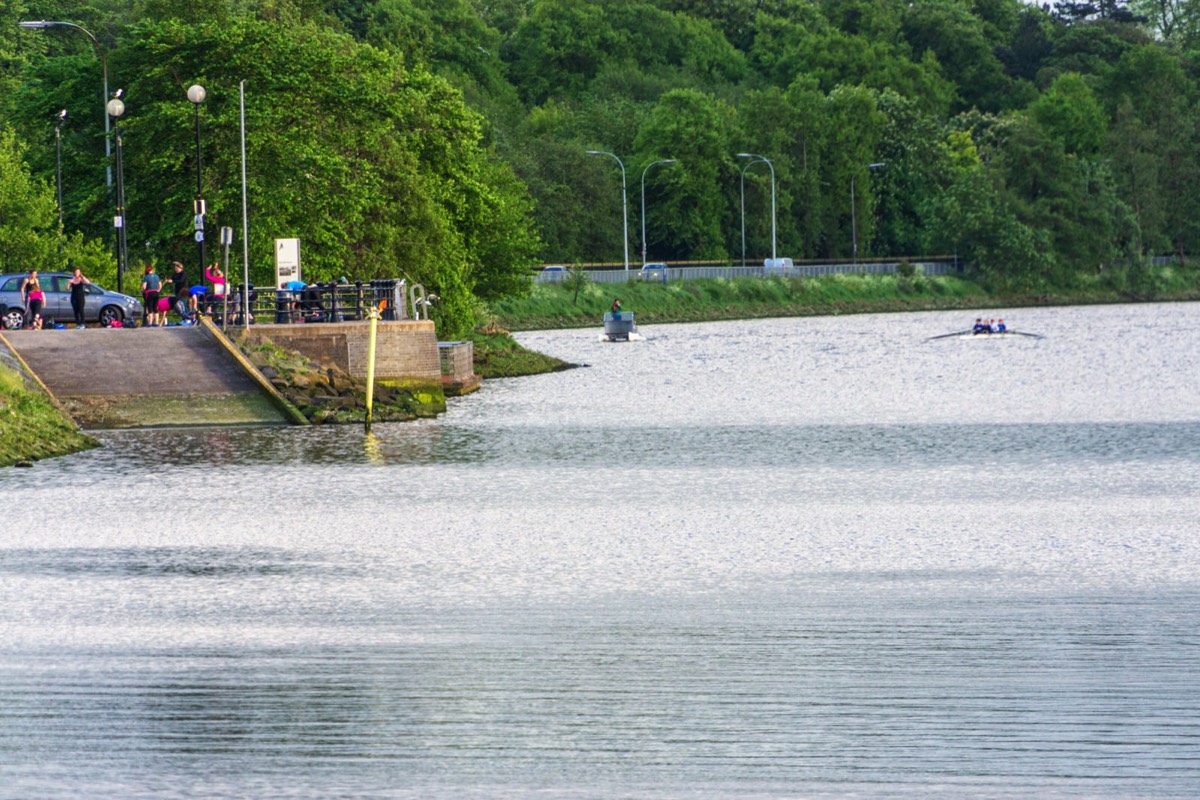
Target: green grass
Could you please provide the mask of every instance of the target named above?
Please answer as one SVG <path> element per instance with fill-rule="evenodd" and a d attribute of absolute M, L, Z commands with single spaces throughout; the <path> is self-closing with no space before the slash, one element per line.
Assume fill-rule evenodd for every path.
<path fill-rule="evenodd" d="M 639 323 L 683 322 L 758 317 L 789 316 L 949 308 L 978 305 L 988 295 L 976 284 L 953 277 L 921 277 L 906 279 L 891 276 L 835 275 L 818 278 L 724 278 L 676 281 L 670 283 L 631 281 L 624 284 L 590 284 L 580 291 L 576 301 L 573 292 L 555 284 L 536 284 L 528 297 L 496 302 L 492 308 L 500 324 L 513 329 L 539 329 L 598 325 L 615 297 L 619 297 L 624 310 L 635 312 Z"/>
<path fill-rule="evenodd" d="M 99 446 L 97 442 L 79 432 L 74 422 L 65 417 L 43 393 L 26 387 L 20 375 L 7 365 L 0 363 L 0 467 L 73 453 Z"/>
<path fill-rule="evenodd" d="M 496 323 L 512 331 L 597 326 L 617 296 L 624 310 L 635 312 L 639 324 L 688 322 L 786 316 L 804 316 L 953 309 L 972 309 L 1126 302 L 1152 300 L 1200 300 L 1200 270 L 1170 266 L 1156 268 L 1116 269 L 1080 277 L 1072 287 L 1048 292 L 1027 293 L 993 292 L 976 282 L 955 276 L 833 275 L 816 278 L 789 277 L 680 280 L 666 284 L 634 280 L 621 284 L 589 284 L 577 294 L 559 284 L 535 284 L 527 297 L 497 301 L 491 307 Z"/>
<path fill-rule="evenodd" d="M 571 365 L 559 359 L 529 350 L 521 346 L 505 332 L 476 332 L 470 337 L 473 342 L 474 358 L 474 370 L 482 379 L 540 374 L 569 368 Z"/>

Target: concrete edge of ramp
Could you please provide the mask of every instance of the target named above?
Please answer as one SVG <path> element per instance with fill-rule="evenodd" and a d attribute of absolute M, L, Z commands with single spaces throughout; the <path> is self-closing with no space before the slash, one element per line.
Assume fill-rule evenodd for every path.
<path fill-rule="evenodd" d="M 206 317 L 200 317 L 202 330 L 228 354 L 242 370 L 271 400 L 273 404 L 285 417 L 289 423 L 297 425 L 310 425 L 310 421 L 271 384 L 254 365 L 250 362 L 224 333 Z"/>
<path fill-rule="evenodd" d="M 1 331 L 0 334 L 0 344 L 3 344 L 16 360 L 24 371 L 26 377 L 34 381 L 40 389 L 50 400 L 53 405 L 69 419 L 78 424 L 65 406 L 44 383 L 41 378 L 30 366 L 15 347 L 14 348 Z"/>

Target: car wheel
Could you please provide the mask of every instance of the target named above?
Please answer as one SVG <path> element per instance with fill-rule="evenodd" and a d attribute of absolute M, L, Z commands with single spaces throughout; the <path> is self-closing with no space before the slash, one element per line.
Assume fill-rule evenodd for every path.
<path fill-rule="evenodd" d="M 102 308 L 99 315 L 99 321 L 102 326 L 107 328 L 111 326 L 114 321 L 123 321 L 124 317 L 124 312 L 117 306 L 110 305 Z"/>
<path fill-rule="evenodd" d="M 23 309 L 17 308 L 9 308 L 3 316 L 4 327 L 9 330 L 18 330 L 22 328 L 24 323 L 24 314 Z"/>

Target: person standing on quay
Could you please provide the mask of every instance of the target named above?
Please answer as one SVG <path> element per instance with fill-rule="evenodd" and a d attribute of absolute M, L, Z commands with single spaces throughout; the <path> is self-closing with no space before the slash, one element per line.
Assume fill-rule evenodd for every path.
<path fill-rule="evenodd" d="M 34 323 L 40 320 L 42 310 L 44 306 L 45 296 L 41 288 L 36 269 L 32 270 L 20 286 L 20 291 L 26 299 L 26 309 L 31 327 L 38 328 Z"/>
<path fill-rule="evenodd" d="M 155 271 L 155 267 L 151 264 L 145 267 L 146 272 L 142 285 L 144 314 L 146 315 L 145 323 L 152 327 L 156 326 L 158 319 L 158 308 L 162 283 L 161 277 Z"/>
<path fill-rule="evenodd" d="M 83 329 L 85 325 L 85 310 L 86 294 L 85 285 L 90 285 L 90 281 L 82 275 L 81 269 L 76 268 L 71 279 L 69 279 L 71 305 L 74 313 L 76 329 Z"/>

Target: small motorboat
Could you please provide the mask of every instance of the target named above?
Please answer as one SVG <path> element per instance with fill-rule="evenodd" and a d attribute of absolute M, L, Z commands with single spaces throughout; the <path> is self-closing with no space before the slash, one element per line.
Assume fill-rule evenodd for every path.
<path fill-rule="evenodd" d="M 638 333 L 633 312 L 616 312 L 605 312 L 603 320 L 604 331 L 600 336 L 600 340 L 613 342 L 624 341 L 638 341 L 642 338 Z"/>

